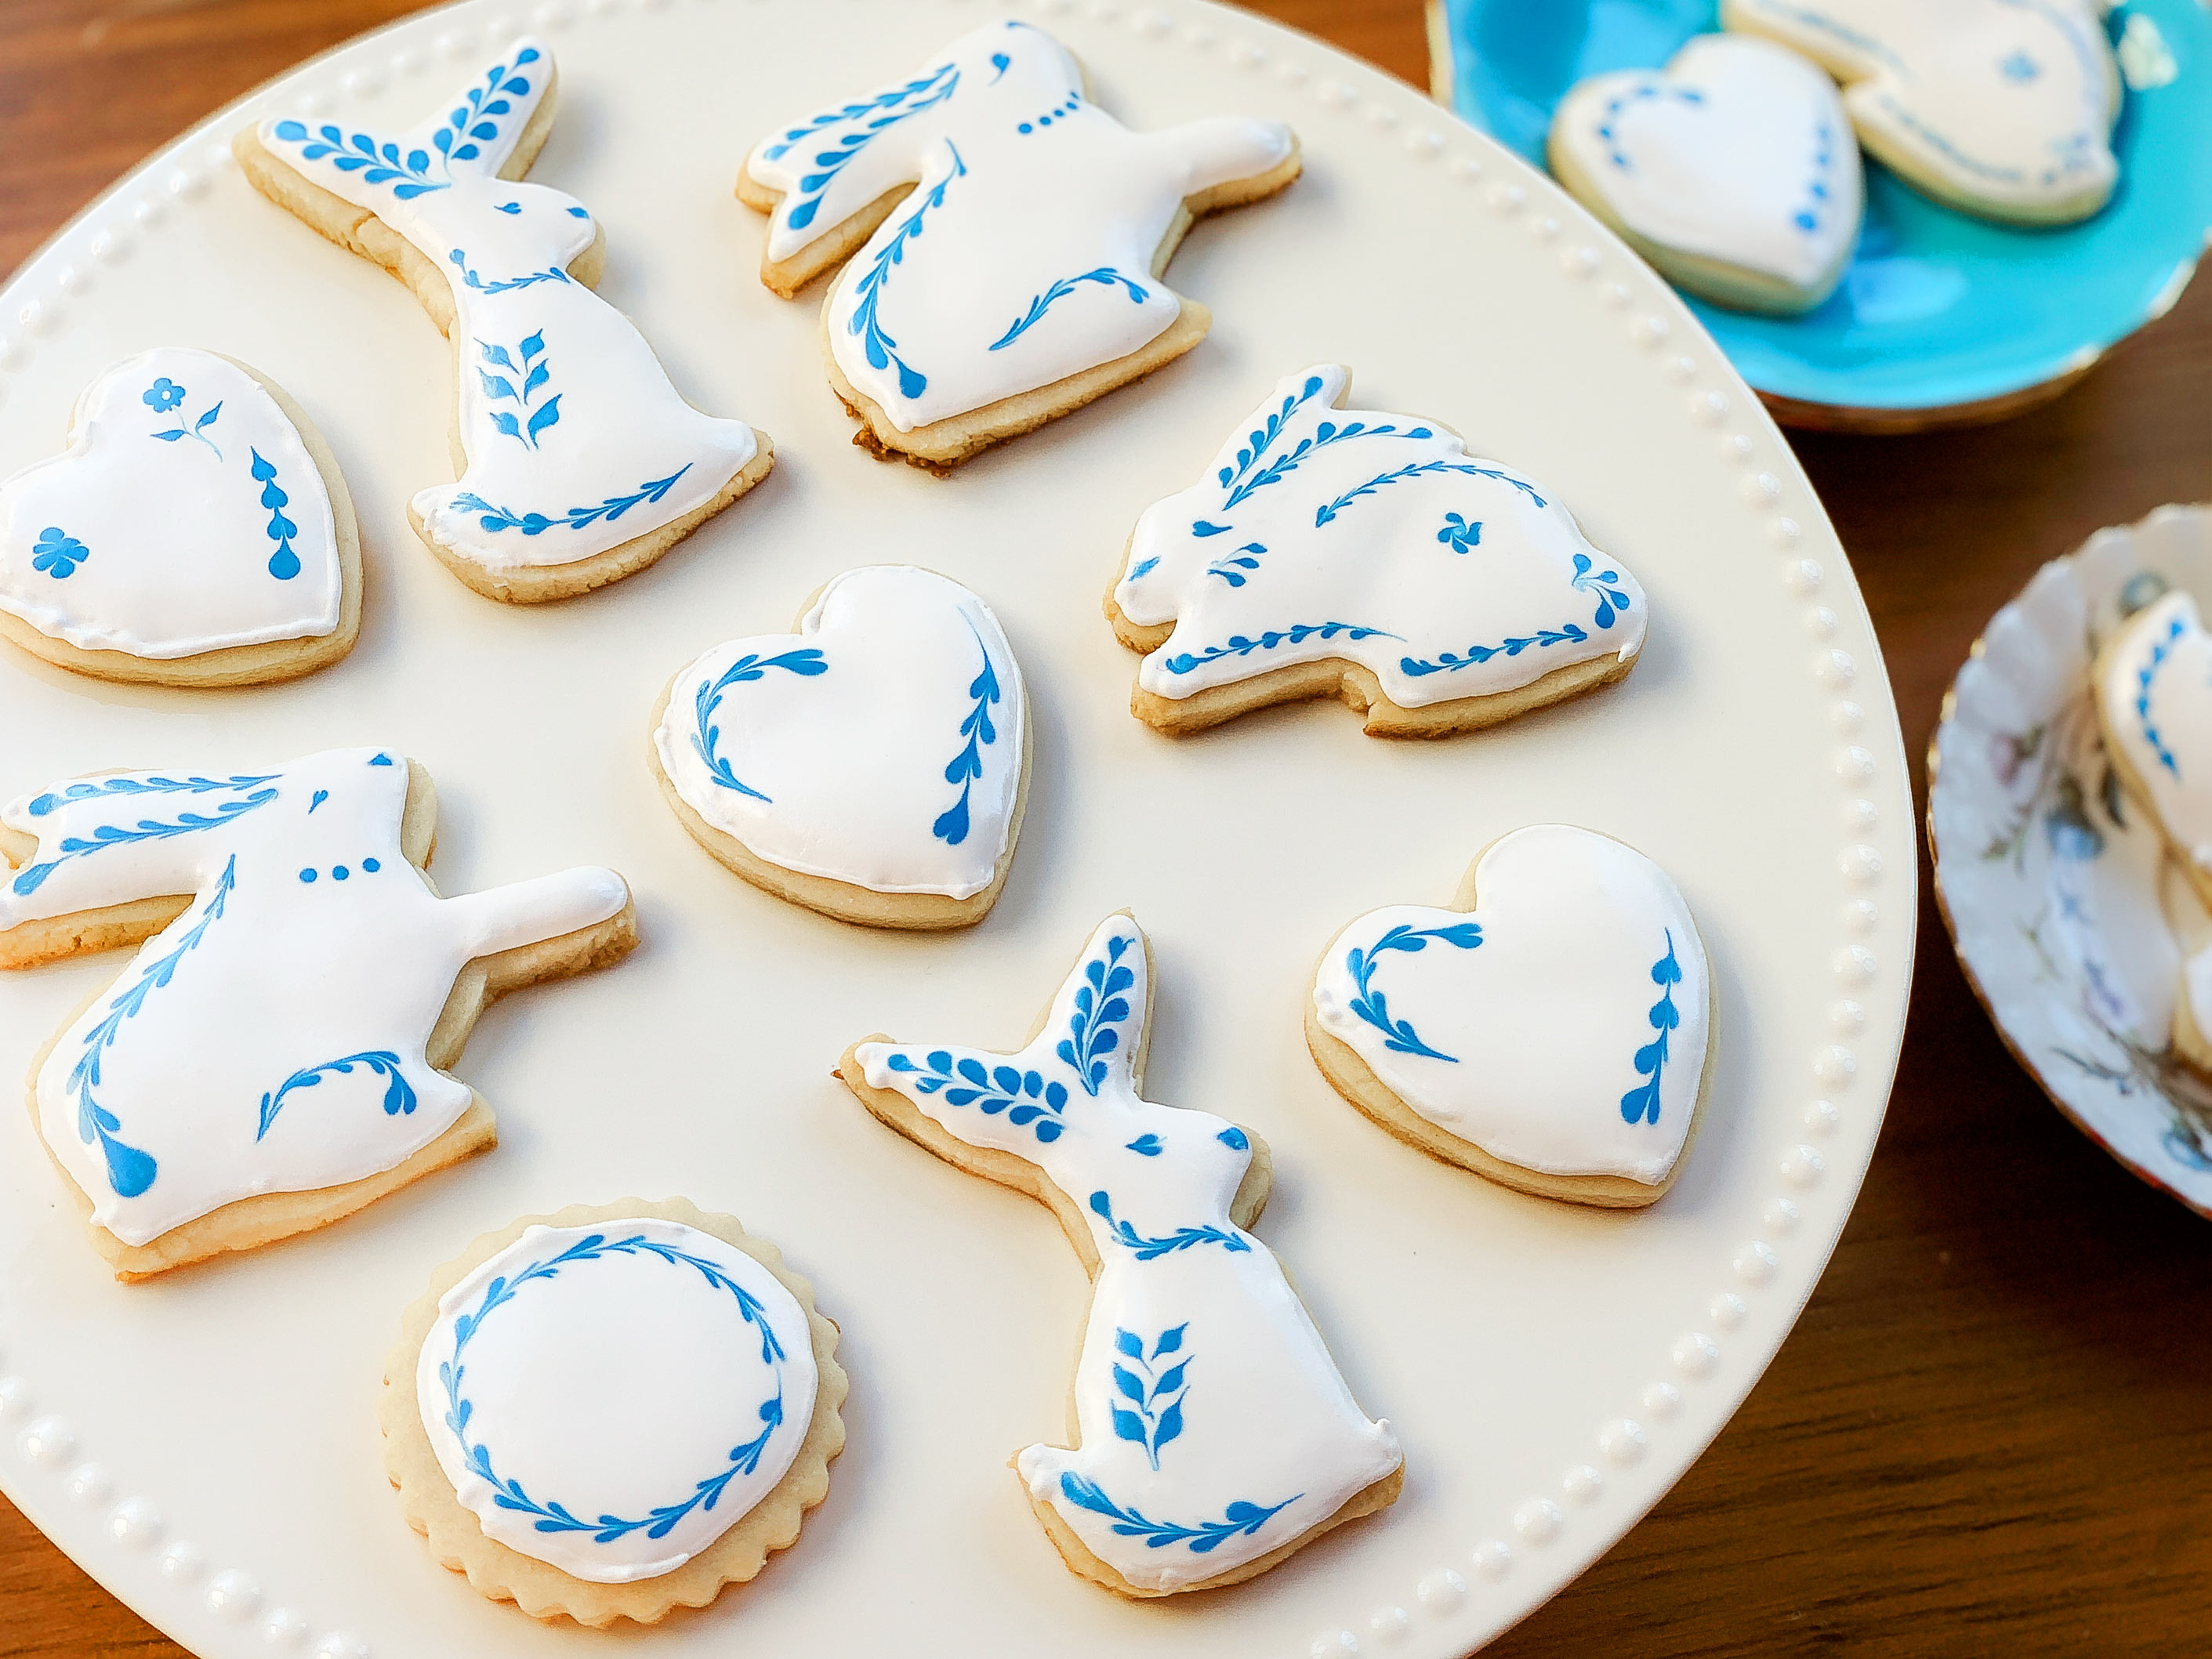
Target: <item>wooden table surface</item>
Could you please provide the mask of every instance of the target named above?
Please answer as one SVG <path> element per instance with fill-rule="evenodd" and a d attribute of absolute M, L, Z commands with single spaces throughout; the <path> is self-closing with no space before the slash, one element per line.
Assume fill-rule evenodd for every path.
<path fill-rule="evenodd" d="M 1901 1072 L 1873 1167 L 1839 1249 L 1797 1328 L 1743 1409 L 1669 1497 L 1592 1571 L 1488 1650 L 1503 1659 L 1592 1655 L 2123 1655 L 2198 1651 L 2212 1642 L 2212 1322 L 2193 1300 L 2212 1291 L 2212 1226 L 2142 1185 L 2070 1127 L 2006 1054 L 1961 976 L 1922 871 L 1921 945 Z M 1796 447 L 1850 550 L 1881 640 L 1923 800 L 1920 762 L 1946 686 L 1987 618 L 2045 560 L 2164 502 L 2212 496 L 2212 277 L 2056 404 L 1996 428 L 1908 438 L 1800 437 Z M 4 0 L 0 4 L 0 270 L 13 268 L 112 179 L 194 119 L 296 60 L 414 8 L 413 0 Z M 106 1595 L 0 1499 L 0 1656 L 180 1659 L 181 1652 Z M 1419 0 L 1266 0 L 1261 9 L 1425 86 L 1427 70 Z"/>

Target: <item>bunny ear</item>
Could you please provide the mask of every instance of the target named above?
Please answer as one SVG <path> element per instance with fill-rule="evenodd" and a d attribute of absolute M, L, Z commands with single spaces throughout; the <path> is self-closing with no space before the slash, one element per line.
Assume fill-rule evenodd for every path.
<path fill-rule="evenodd" d="M 1264 403 L 1238 424 L 1215 458 L 1211 480 L 1223 494 L 1225 509 L 1233 507 L 1271 465 L 1278 466 L 1344 398 L 1351 379 L 1348 369 L 1339 364 L 1322 363 L 1283 379 Z M 1200 529 L 1199 534 L 1219 533 Z"/>
<path fill-rule="evenodd" d="M 533 37 L 523 37 L 461 90 L 417 137 L 452 175 L 496 176 L 510 158 L 531 118 L 552 84 L 555 65 L 550 49 Z"/>
<path fill-rule="evenodd" d="M 1130 916 L 1116 914 L 1095 931 L 1079 963 L 1057 993 L 1043 1036 L 1051 1042 L 1051 1052 L 1074 1087 L 1096 1097 L 1115 1078 L 1133 1082 L 1134 1066 L 1143 1048 L 1149 1008 L 1148 963 L 1145 936 Z"/>

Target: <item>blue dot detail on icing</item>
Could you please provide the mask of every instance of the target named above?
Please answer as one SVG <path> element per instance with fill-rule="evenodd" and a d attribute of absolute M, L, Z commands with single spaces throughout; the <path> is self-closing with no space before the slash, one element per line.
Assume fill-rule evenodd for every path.
<path fill-rule="evenodd" d="M 371 873 L 378 872 L 381 867 L 379 860 L 373 857 L 363 859 L 361 867 L 365 872 Z"/>
<path fill-rule="evenodd" d="M 347 866 L 341 865 L 334 867 L 331 872 L 334 879 L 340 881 L 343 881 L 349 878 L 350 872 Z"/>
<path fill-rule="evenodd" d="M 312 884 L 316 880 L 319 873 L 315 869 L 309 867 L 301 869 L 299 872 L 299 880 L 304 884 Z"/>

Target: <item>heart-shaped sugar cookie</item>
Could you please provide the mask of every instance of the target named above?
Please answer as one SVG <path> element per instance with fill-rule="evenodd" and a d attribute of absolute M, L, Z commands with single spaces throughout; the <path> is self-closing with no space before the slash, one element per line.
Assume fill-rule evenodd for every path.
<path fill-rule="evenodd" d="M 2203 629 L 2193 595 L 2173 590 L 2136 613 L 2101 653 L 2094 672 L 2094 684 L 2107 751 L 2130 793 L 2147 805 L 2198 890 L 2212 903 L 2212 636 Z"/>
<path fill-rule="evenodd" d="M 283 679 L 325 665 L 349 650 L 359 625 L 360 562 L 352 510 L 334 461 L 302 414 L 276 389 L 243 365 L 207 351 L 166 346 L 131 356 L 104 371 L 78 398 L 65 451 L 0 483 L 0 634 L 58 665 L 112 679 L 213 685 Z"/>
<path fill-rule="evenodd" d="M 915 567 L 880 566 L 846 572 L 821 590 L 791 634 L 741 639 L 714 647 L 675 676 L 655 720 L 653 757 L 665 791 L 686 828 L 728 866 L 777 895 L 847 920 L 878 926 L 932 928 L 969 925 L 990 909 L 1012 861 L 1025 789 L 1028 726 L 1024 685 L 1010 646 L 988 605 L 957 582 Z"/>
<path fill-rule="evenodd" d="M 1689 40 L 1662 72 L 1632 70 L 1594 76 L 1574 88 L 1558 108 L 1548 142 L 1552 168 L 1565 185 L 1676 283 L 1722 302 L 1763 311 L 1795 312 L 1816 305 L 1835 288 L 1856 240 L 1863 205 L 1863 179 L 1856 145 L 1834 84 L 1817 65 L 1766 40 L 1706 34 Z"/>
<path fill-rule="evenodd" d="M 1625 844 L 1586 830 L 1548 823 L 1519 830 L 1491 844 L 1468 875 L 1455 910 L 1395 905 L 1358 918 L 1329 945 L 1318 968 L 1307 1015 L 1308 1041 L 1318 1064 L 1337 1090 L 1402 1137 L 1442 1158 L 1527 1192 L 1619 1208 L 1650 1204 L 1670 1186 L 1698 1113 L 1709 1060 L 1711 985 L 1706 955 L 1686 905 L 1663 870 Z"/>

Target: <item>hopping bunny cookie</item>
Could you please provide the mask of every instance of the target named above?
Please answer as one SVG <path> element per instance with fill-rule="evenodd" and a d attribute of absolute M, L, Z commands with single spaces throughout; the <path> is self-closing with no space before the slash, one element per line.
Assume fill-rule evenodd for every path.
<path fill-rule="evenodd" d="M 1752 36 L 1702 35 L 1689 40 L 1662 72 L 1631 70 L 1595 76 L 1577 85 L 1557 108 L 1547 143 L 1550 167 L 1559 180 L 1675 284 L 1729 307 L 1785 314 L 1808 310 L 1827 297 L 1840 279 L 1856 243 L 1863 202 L 1858 150 L 1835 86 L 1823 70 L 1794 52 Z"/>
<path fill-rule="evenodd" d="M 1053 37 L 1027 23 L 1002 21 L 964 34 L 912 76 L 781 128 L 750 153 L 737 185 L 740 199 L 770 216 L 762 280 L 785 298 L 849 257 L 823 305 L 823 331 L 833 388 L 862 425 L 856 443 L 940 470 L 1079 407 L 1191 349 L 1211 326 L 1207 308 L 1167 289 L 1160 275 L 1194 219 L 1274 193 L 1298 175 L 1297 138 L 1281 124 L 1220 117 L 1160 133 L 1132 133 L 1088 100 L 1080 66 Z"/>
<path fill-rule="evenodd" d="M 106 679 L 202 687 L 287 680 L 343 658 L 356 640 L 361 616 L 361 562 L 354 510 L 334 457 L 304 412 L 275 385 L 234 360 L 197 349 L 166 346 L 136 355 L 107 368 L 78 397 L 63 454 L 35 464 L 0 484 L 0 635 L 58 666 Z"/>
<path fill-rule="evenodd" d="M 1668 1190 L 1698 1121 L 1709 1075 L 1711 981 L 1702 941 L 1680 893 L 1662 869 L 1622 843 L 1591 831 L 1556 824 L 1523 828 L 1496 841 L 1475 860 L 1450 910 L 1397 905 L 1370 913 L 1348 925 L 1323 952 L 1305 1013 L 1308 1044 L 1317 1066 L 1341 1095 L 1402 1139 L 1445 1160 L 1533 1194 L 1610 1207 L 1647 1206 Z"/>
<path fill-rule="evenodd" d="M 1207 478 L 1146 508 L 1131 536 L 1105 611 L 1122 643 L 1146 654 L 1132 696 L 1132 713 L 1165 732 L 1188 733 L 1273 703 L 1333 696 L 1365 714 L 1370 735 L 1437 737 L 1488 726 L 1625 677 L 1641 650 L 1648 624 L 1645 596 L 1626 568 L 1591 545 L 1551 491 L 1510 468 L 1469 455 L 1459 437 L 1436 422 L 1343 407 L 1350 371 L 1327 363 L 1285 379 L 1224 445 Z"/>
<path fill-rule="evenodd" d="M 652 760 L 665 797 L 687 830 L 729 869 L 777 896 L 845 920 L 882 927 L 943 928 L 971 925 L 989 912 L 1010 870 L 1026 796 L 1030 724 L 1024 686 L 1010 646 L 988 606 L 957 582 L 915 567 L 878 566 L 844 573 L 818 591 L 801 614 L 795 634 L 738 640 L 713 647 L 677 674 L 654 711 Z"/>
<path fill-rule="evenodd" d="M 650 1204 L 634 1199 L 520 1219 L 445 1265 L 409 1312 L 386 1365 L 379 1410 L 387 1471 L 409 1521 L 440 1559 L 492 1601 L 514 1601 L 528 1614 L 603 1628 L 623 1618 L 649 1625 L 677 1607 L 698 1607 L 761 1571 L 768 1554 L 795 1542 L 805 1513 L 827 1496 L 829 1464 L 843 1449 L 847 1376 L 835 1358 L 839 1333 L 775 1246 L 681 1200 Z"/>
<path fill-rule="evenodd" d="M 321 1227 L 495 1141 L 490 1108 L 448 1072 L 483 1006 L 507 991 L 613 961 L 636 942 L 627 884 L 611 870 L 588 867 L 452 899 L 441 899 L 424 872 L 435 831 L 436 800 L 427 774 L 389 750 L 337 750 L 249 771 L 112 772 L 55 786 L 0 811 L 0 967 L 21 967 L 84 951 L 145 942 L 118 981 L 94 995 L 33 1062 L 30 1105 L 41 1136 L 88 1216 L 94 1245 L 125 1280 Z"/>
<path fill-rule="evenodd" d="M 2094 0 L 1723 0 L 1722 20 L 1727 29 L 1764 36 L 1808 55 L 1844 83 L 1843 103 L 1865 149 L 1922 191 L 1961 210 L 1996 220 L 2033 224 L 2067 223 L 2095 215 L 2112 196 L 2119 167 L 2110 142 L 2121 105 L 2121 79 Z"/>
<path fill-rule="evenodd" d="M 469 586 L 492 598 L 527 603 L 580 593 L 641 570 L 768 474 L 773 446 L 744 422 L 709 418 L 683 400 L 634 325 L 592 291 L 603 264 L 604 238 L 586 209 L 557 190 L 521 182 L 552 127 L 556 76 L 549 49 L 526 38 L 441 111 L 404 134 L 388 136 L 275 118 L 237 136 L 233 150 L 256 187 L 329 239 L 381 264 L 408 284 L 452 342 L 457 358 L 457 483 L 421 490 L 410 504 L 410 518 L 424 543 Z"/>
<path fill-rule="evenodd" d="M 1132 919 L 1119 914 L 1100 925 L 1030 1042 L 1018 1054 L 865 1041 L 847 1050 L 839 1074 L 872 1115 L 951 1164 L 1036 1197 L 1053 1210 L 1093 1279 L 1092 1301 L 1073 1385 L 1074 1448 L 1030 1445 L 1012 1461 L 1037 1516 L 1073 1571 L 1126 1595 L 1152 1597 L 1234 1583 L 1266 1571 L 1322 1532 L 1389 1505 L 1400 1493 L 1402 1455 L 1389 1425 L 1364 1417 L 1274 1255 L 1249 1232 L 1267 1198 L 1272 1167 L 1264 1144 L 1218 1116 L 1148 1103 L 1139 1094 L 1152 995 L 1149 945 Z"/>

